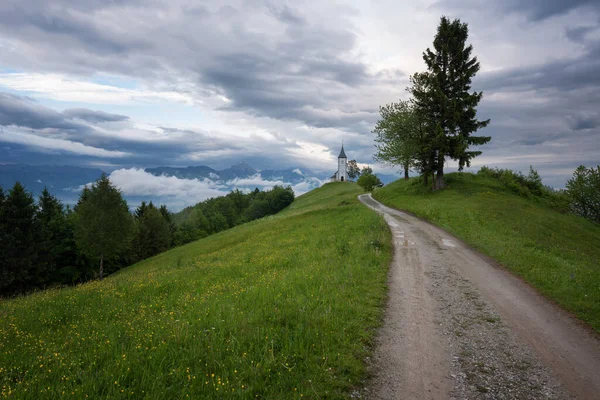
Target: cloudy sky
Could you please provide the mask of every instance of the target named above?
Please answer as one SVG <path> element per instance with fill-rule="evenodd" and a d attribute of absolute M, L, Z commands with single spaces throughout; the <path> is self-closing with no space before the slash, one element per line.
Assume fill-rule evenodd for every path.
<path fill-rule="evenodd" d="M 449 0 L 409 2 L 380 0 L 347 2 L 299 0 L 293 2 L 257 1 L 117 0 L 1 0 L 0 9 L 0 163 L 65 164 L 96 166 L 108 171 L 162 165 L 206 165 L 221 169 L 243 160 L 260 169 L 298 166 L 327 171 L 335 169 L 335 161 L 343 138 L 349 158 L 372 164 L 373 138 L 371 133 L 379 105 L 405 97 L 409 74 L 423 70 L 422 51 L 431 44 L 441 14 L 469 23 L 470 39 L 482 66 L 473 88 L 485 91 L 478 117 L 493 120 L 484 133 L 493 137 L 473 166 L 490 165 L 526 170 L 530 164 L 539 170 L 545 182 L 560 188 L 578 164 L 593 165 L 600 163 L 600 2 L 583 0 Z"/>

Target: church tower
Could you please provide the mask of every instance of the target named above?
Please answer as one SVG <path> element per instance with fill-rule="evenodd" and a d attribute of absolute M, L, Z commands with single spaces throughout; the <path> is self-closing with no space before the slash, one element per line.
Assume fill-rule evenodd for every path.
<path fill-rule="evenodd" d="M 338 157 L 338 170 L 336 174 L 336 181 L 346 181 L 348 180 L 347 169 L 347 157 L 344 150 L 343 143 L 342 146 L 341 151 Z"/>

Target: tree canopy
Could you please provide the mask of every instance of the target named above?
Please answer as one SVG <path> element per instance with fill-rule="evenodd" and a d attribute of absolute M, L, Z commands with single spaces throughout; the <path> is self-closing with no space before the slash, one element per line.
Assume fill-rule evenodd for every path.
<path fill-rule="evenodd" d="M 380 108 L 381 118 L 375 127 L 377 153 L 375 160 L 403 167 L 406 179 L 411 168 L 417 169 L 425 178 L 426 185 L 428 176 L 435 176 L 433 183 L 433 190 L 444 188 L 444 168 L 446 159 L 457 160 L 459 170 L 469 166 L 473 158 L 481 154 L 481 151 L 473 150 L 472 146 L 483 145 L 492 139 L 488 136 L 474 136 L 475 132 L 488 125 L 490 120 L 477 120 L 477 107 L 483 96 L 483 92 L 475 92 L 471 90 L 472 79 L 480 69 L 479 61 L 472 55 L 473 49 L 472 45 L 467 45 L 468 33 L 468 25 L 457 19 L 451 21 L 446 17 L 442 17 L 435 36 L 432 49 L 427 48 L 423 55 L 427 70 L 413 74 L 411 78 L 411 84 L 407 89 L 412 96 L 410 100 L 385 105 Z"/>
<path fill-rule="evenodd" d="M 360 175 L 360 169 L 355 159 L 348 161 L 347 173 L 350 180 L 354 180 L 358 178 Z"/>
<path fill-rule="evenodd" d="M 120 191 L 112 185 L 107 177 L 104 175 L 88 189 L 84 190 L 76 207 L 77 221 L 75 235 L 78 245 L 87 256 L 99 260 L 99 276 L 102 280 L 104 260 L 116 257 L 122 254 L 129 246 L 133 231 L 133 221 L 128 209 L 127 203 L 123 198 Z"/>
<path fill-rule="evenodd" d="M 596 223 L 600 223 L 600 166 L 587 168 L 582 165 L 575 170 L 571 179 L 567 182 L 566 187 L 568 194 L 572 200 L 571 206 L 574 212 Z"/>

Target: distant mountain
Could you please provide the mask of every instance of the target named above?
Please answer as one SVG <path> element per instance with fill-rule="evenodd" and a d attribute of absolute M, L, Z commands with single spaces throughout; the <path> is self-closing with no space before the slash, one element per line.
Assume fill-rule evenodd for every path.
<path fill-rule="evenodd" d="M 377 175 L 384 184 L 387 184 L 397 180 L 400 179 L 400 176 L 387 174 L 376 173 L 375 175 Z"/>
<path fill-rule="evenodd" d="M 66 200 L 76 199 L 79 194 L 67 189 L 76 188 L 80 186 L 96 180 L 100 177 L 103 171 L 99 169 L 75 166 L 39 165 L 14 164 L 0 165 L 0 184 L 6 192 L 18 181 L 37 197 L 46 186 L 49 191 Z"/>
<path fill-rule="evenodd" d="M 257 174 L 259 172 L 251 166 L 244 162 L 241 162 L 231 167 L 217 172 L 218 177 L 220 177 L 216 180 L 227 181 L 237 178 L 246 178 Z"/>
<path fill-rule="evenodd" d="M 259 175 L 264 181 L 280 181 L 291 184 L 298 184 L 310 178 L 316 178 L 322 180 L 326 178 L 327 174 L 312 171 L 307 169 L 295 167 L 284 169 L 270 169 L 259 171 L 243 161 L 227 169 L 219 170 L 215 170 L 207 166 L 173 167 L 166 167 L 146 168 L 145 171 L 156 176 L 173 176 L 182 179 L 209 179 L 216 182 L 226 183 L 235 179 L 243 179 L 253 177 Z"/>
<path fill-rule="evenodd" d="M 164 167 L 146 168 L 145 171 L 156 176 L 173 176 L 182 179 L 209 179 L 213 181 L 229 181 L 238 178 L 245 178 L 256 175 L 259 172 L 251 166 L 244 162 L 240 162 L 240 163 L 223 170 L 216 170 L 207 166 L 171 167 Z"/>

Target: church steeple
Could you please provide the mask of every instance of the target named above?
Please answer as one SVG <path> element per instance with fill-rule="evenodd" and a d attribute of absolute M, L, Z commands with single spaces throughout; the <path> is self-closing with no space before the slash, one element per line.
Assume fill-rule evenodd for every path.
<path fill-rule="evenodd" d="M 347 160 L 347 157 L 345 153 L 343 144 L 342 142 L 342 146 L 341 151 L 338 157 L 338 159 L 342 158 L 346 158 Z"/>

